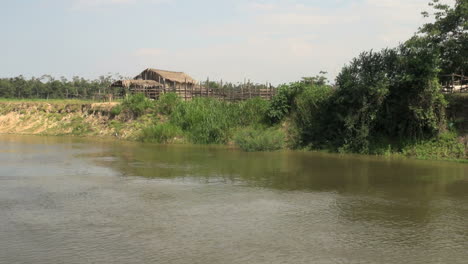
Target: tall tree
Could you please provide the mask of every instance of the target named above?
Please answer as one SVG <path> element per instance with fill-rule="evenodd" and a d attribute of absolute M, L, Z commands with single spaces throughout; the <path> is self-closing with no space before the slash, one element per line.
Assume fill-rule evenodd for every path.
<path fill-rule="evenodd" d="M 454 6 L 443 4 L 438 0 L 433 0 L 429 4 L 433 9 L 433 13 L 427 12 L 423 12 L 423 16 L 428 17 L 433 17 L 434 21 L 430 23 L 427 23 L 420 28 L 419 33 L 428 38 L 432 44 L 439 48 L 441 56 L 441 69 L 443 74 L 460 73 L 468 74 L 468 0 L 455 0 L 455 4 Z"/>

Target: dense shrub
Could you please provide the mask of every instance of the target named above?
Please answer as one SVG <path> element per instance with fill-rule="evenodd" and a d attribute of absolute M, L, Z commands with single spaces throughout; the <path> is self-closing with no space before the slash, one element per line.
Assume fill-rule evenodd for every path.
<path fill-rule="evenodd" d="M 333 91 L 329 86 L 323 85 L 311 85 L 306 87 L 303 93 L 295 100 L 295 110 L 293 113 L 292 118 L 294 129 L 297 134 L 295 139 L 294 137 L 294 142 L 291 142 L 293 146 L 301 146 L 310 145 L 320 141 L 324 136 L 323 132 L 325 123 L 328 122 L 327 117 L 329 113 L 325 111 L 326 109 L 326 105 L 329 101 L 331 96 L 333 95 Z"/>
<path fill-rule="evenodd" d="M 295 99 L 303 92 L 308 85 L 303 82 L 296 82 L 288 85 L 281 85 L 279 88 L 278 86 L 276 95 L 272 98 L 270 106 L 267 113 L 269 120 L 273 125 L 281 121 L 293 111 Z"/>
<path fill-rule="evenodd" d="M 405 138 L 420 139 L 436 136 L 445 126 L 445 112 L 446 102 L 444 98 L 438 81 L 439 67 L 440 60 L 438 51 L 428 44 L 426 39 L 414 37 L 398 48 L 398 64 L 396 68 L 387 70 L 387 72 L 395 76 L 389 87 L 389 93 L 381 109 L 381 115 L 379 119 L 379 129 L 385 135 L 394 138 Z"/>
<path fill-rule="evenodd" d="M 369 153 L 374 140 L 381 138 L 387 138 L 391 141 L 416 140 L 434 137 L 443 129 L 445 120 L 444 116 L 445 102 L 441 92 L 437 77 L 438 71 L 438 53 L 422 40 L 416 37 L 395 49 L 386 49 L 380 52 L 365 52 L 342 69 L 336 80 L 337 90 L 323 106 L 324 111 L 314 121 L 319 123 L 323 137 L 312 134 L 303 134 L 305 142 L 314 142 L 320 145 L 326 144 L 340 151 L 349 152 Z"/>
<path fill-rule="evenodd" d="M 246 128 L 241 130 L 237 132 L 234 138 L 235 142 L 242 150 L 251 152 L 254 151 L 271 151 L 278 150 L 283 148 L 285 143 L 284 140 L 285 136 L 282 132 L 273 128 L 265 129 Z"/>
<path fill-rule="evenodd" d="M 241 112 L 236 114 L 239 118 L 237 125 L 243 126 L 247 126 L 261 124 L 266 123 L 268 118 L 268 112 L 270 108 L 270 102 L 260 98 L 261 97 L 257 97 L 238 103 L 239 109 L 237 110 Z"/>
<path fill-rule="evenodd" d="M 345 151 L 366 153 L 369 148 L 369 143 L 370 136 L 375 127 L 379 112 L 389 91 L 393 73 L 390 68 L 393 68 L 397 58 L 396 51 L 387 49 L 380 52 L 365 52 L 342 69 L 336 80 L 338 89 L 332 97 L 327 110 L 329 124 L 324 134 L 328 142 L 332 142 L 335 147 Z"/>

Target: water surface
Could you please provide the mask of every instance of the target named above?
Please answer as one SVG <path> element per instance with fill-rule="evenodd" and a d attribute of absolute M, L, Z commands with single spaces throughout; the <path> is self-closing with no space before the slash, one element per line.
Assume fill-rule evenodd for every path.
<path fill-rule="evenodd" d="M 347 156 L 300 152 L 249 153 L 226 148 L 179 145 L 163 146 L 116 141 L 58 137 L 20 136 L 2 135 L 0 139 L 0 263 L 252 263 L 468 263 L 468 164 L 384 159 L 375 157 Z"/>

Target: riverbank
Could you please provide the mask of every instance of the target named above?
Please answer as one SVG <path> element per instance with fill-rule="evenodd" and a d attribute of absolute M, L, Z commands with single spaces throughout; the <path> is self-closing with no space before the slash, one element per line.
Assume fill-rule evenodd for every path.
<path fill-rule="evenodd" d="M 157 102 L 144 100 L 122 103 L 118 102 L 106 103 L 72 100 L 34 100 L 29 101 L 17 100 L 0 100 L 0 134 L 55 135 L 53 136 L 67 135 L 89 137 L 111 137 L 124 140 L 172 144 L 177 143 L 218 144 L 235 146 L 247 151 L 269 151 L 287 148 L 295 148 L 294 135 L 295 131 L 289 120 L 277 125 L 265 125 L 262 119 L 268 108 L 268 102 L 257 99 L 233 104 L 208 99 L 197 102 L 180 102 L 170 95 Z M 449 126 L 454 129 L 430 140 L 408 143 L 397 147 L 389 144 L 376 148 L 372 155 L 411 157 L 416 159 L 437 160 L 467 161 L 468 139 L 466 115 L 468 111 L 466 101 L 468 97 L 454 96 L 449 99 L 449 106 L 447 110 Z M 309 146 L 307 150 L 319 150 Z"/>
<path fill-rule="evenodd" d="M 43 100 L 31 101 L 12 101 L 0 100 L 0 133 L 5 134 L 48 135 L 52 135 L 57 136 L 62 135 L 114 137 L 124 139 L 135 140 L 141 126 L 145 124 L 144 117 L 132 120 L 123 120 L 123 117 L 116 116 L 111 113 L 112 109 L 121 103 L 103 103 L 73 100 L 65 100 L 47 101 Z"/>

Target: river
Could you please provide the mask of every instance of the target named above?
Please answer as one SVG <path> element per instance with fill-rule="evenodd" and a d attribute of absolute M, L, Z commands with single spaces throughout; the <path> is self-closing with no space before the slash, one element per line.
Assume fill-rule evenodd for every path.
<path fill-rule="evenodd" d="M 468 164 L 408 160 L 290 151 L 267 153 L 247 153 L 225 147 L 180 145 L 167 146 L 98 139 L 1 135 L 0 140 L 0 263 L 10 264 L 23 263 L 204 263 L 426 263 L 468 263 Z"/>

